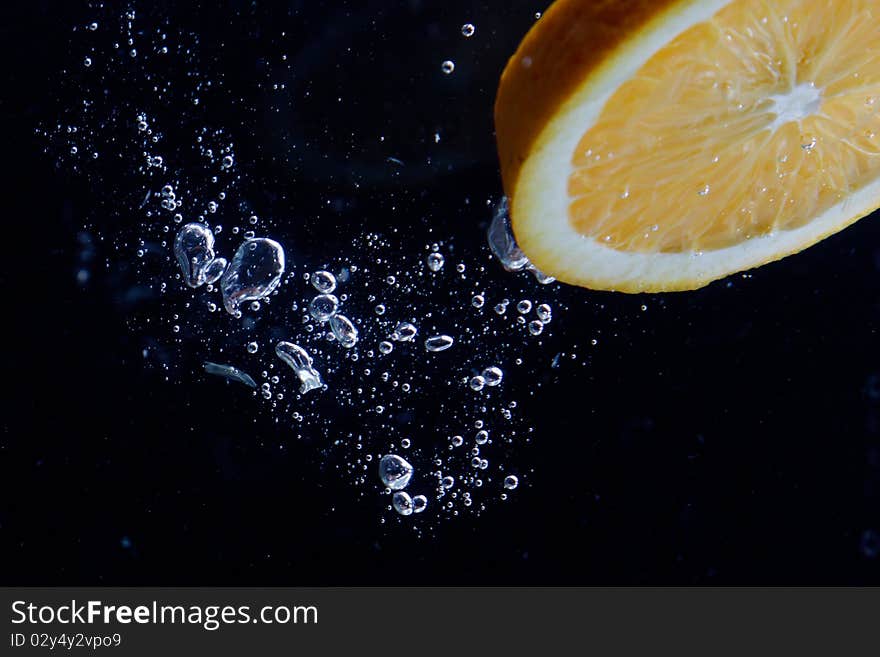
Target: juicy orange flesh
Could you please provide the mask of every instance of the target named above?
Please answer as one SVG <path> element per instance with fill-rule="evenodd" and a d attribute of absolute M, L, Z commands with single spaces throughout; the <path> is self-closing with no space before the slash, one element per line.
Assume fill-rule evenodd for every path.
<path fill-rule="evenodd" d="M 880 22 L 880 0 L 734 0 L 707 22 L 694 25 L 665 46 L 609 98 L 596 124 L 585 133 L 574 153 L 568 185 L 570 221 L 575 230 L 617 250 L 643 252 L 682 252 L 721 249 L 757 236 L 804 225 L 880 174 Z"/>

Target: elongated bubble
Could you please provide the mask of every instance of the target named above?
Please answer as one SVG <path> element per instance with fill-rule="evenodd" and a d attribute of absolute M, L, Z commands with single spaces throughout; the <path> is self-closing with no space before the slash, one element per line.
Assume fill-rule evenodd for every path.
<path fill-rule="evenodd" d="M 323 384 L 320 375 L 312 366 L 313 360 L 306 350 L 298 345 L 288 342 L 282 342 L 277 343 L 275 350 L 277 356 L 288 365 L 291 367 L 300 381 L 300 393 L 304 394 L 316 388 L 321 388 Z"/>
<path fill-rule="evenodd" d="M 445 335 L 439 335 L 428 338 L 425 342 L 425 347 L 428 352 L 441 352 L 453 346 L 454 340 L 451 336 Z"/>
<path fill-rule="evenodd" d="M 539 283 L 545 285 L 556 281 L 554 277 L 546 275 L 533 265 L 528 258 L 518 246 L 510 223 L 508 202 L 505 197 L 497 206 L 487 233 L 487 237 L 490 248 L 505 270 L 513 272 L 525 270 L 529 271 Z"/>
<path fill-rule="evenodd" d="M 256 388 L 257 384 L 248 374 L 233 366 L 229 365 L 219 364 L 211 362 L 205 362 L 203 366 L 206 373 L 223 377 L 229 380 L 240 382 L 252 388 Z"/>
<path fill-rule="evenodd" d="M 235 316 L 241 303 L 263 299 L 273 292 L 278 285 L 285 270 L 285 257 L 283 247 L 277 242 L 267 238 L 248 239 L 239 247 L 221 280 L 221 288 L 225 309 Z"/>
<path fill-rule="evenodd" d="M 487 234 L 488 242 L 493 253 L 507 271 L 520 271 L 530 264 L 529 260 L 517 245 L 513 234 L 508 213 L 508 204 L 505 197 L 497 206 Z"/>
<path fill-rule="evenodd" d="M 194 289 L 206 283 L 206 269 L 214 259 L 214 236 L 212 231 L 204 225 L 197 223 L 189 223 L 182 227 L 175 238 L 174 247 L 174 253 L 182 272 L 186 284 Z"/>
<path fill-rule="evenodd" d="M 341 314 L 337 314 L 329 318 L 330 327 L 337 341 L 345 348 L 351 348 L 358 342 L 358 333 L 357 329 L 347 317 Z"/>

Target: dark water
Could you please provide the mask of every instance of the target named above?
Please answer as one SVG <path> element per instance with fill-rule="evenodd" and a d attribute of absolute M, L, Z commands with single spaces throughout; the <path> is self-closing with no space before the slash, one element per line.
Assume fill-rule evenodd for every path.
<path fill-rule="evenodd" d="M 522 351 L 527 370 L 541 385 L 520 400 L 535 434 L 518 456 L 522 469 L 533 468 L 527 488 L 481 515 L 442 522 L 424 535 L 379 522 L 374 497 L 355 495 L 313 439 L 294 440 L 282 454 L 272 448 L 283 429 L 249 403 L 146 362 L 141 350 L 164 347 L 144 323 L 165 303 L 143 287 L 130 257 L 102 234 L 137 234 L 126 222 L 131 171 L 109 164 L 86 176 L 58 155 L 58 143 L 33 134 L 81 99 L 60 71 L 82 61 L 69 29 L 92 14 L 85 4 L 29 2 L 2 9 L 6 70 L 2 110 L 7 145 L 6 239 L 3 271 L 8 375 L 0 440 L 0 547 L 6 584 L 179 584 L 876 583 L 880 578 L 880 367 L 880 226 L 874 216 L 798 256 L 693 293 L 632 297 L 560 288 L 553 337 L 562 352 L 578 343 L 579 359 L 551 370 L 546 351 Z M 168 25 L 197 34 L 203 76 L 225 83 L 201 94 L 211 113 L 196 119 L 234 132 L 237 161 L 250 163 L 244 184 L 254 202 L 292 217 L 297 256 L 340 248 L 352 230 L 452 235 L 463 252 L 481 242 L 489 211 L 464 208 L 465 197 L 481 208 L 501 194 L 492 133 L 493 90 L 504 62 L 543 6 L 525 2 L 248 3 L 232 1 L 183 7 L 161 2 L 141 11 L 146 27 Z M 269 73 L 287 85 L 281 96 L 254 91 L 254 84 L 283 52 L 294 66 Z M 106 87 L 107 103 L 150 104 L 150 86 Z M 437 130 L 444 138 L 428 160 L 424 155 Z M 189 109 L 166 137 L 186 132 Z M 438 73 L 444 59 L 457 62 L 452 77 Z M 472 39 L 458 33 L 465 21 L 477 25 Z"/>

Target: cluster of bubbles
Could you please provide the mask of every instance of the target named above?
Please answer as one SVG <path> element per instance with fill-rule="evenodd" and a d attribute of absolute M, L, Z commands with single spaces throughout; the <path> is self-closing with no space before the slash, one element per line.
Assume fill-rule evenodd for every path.
<path fill-rule="evenodd" d="M 515 243 L 505 200 L 488 200 L 482 213 L 490 220 L 483 248 L 473 248 L 474 235 L 439 239 L 435 233 L 420 251 L 401 244 L 394 235 L 364 232 L 345 237 L 349 250 L 301 255 L 307 262 L 293 262 L 282 222 L 258 218 L 240 170 L 248 164 L 236 153 L 231 133 L 206 121 L 196 128 L 186 158 L 181 145 L 169 142 L 163 129 L 175 117 L 149 105 L 125 112 L 116 105 L 99 112 L 109 80 L 144 78 L 144 85 L 163 91 L 163 103 L 195 117 L 209 113 L 211 86 L 194 62 L 198 36 L 170 38 L 164 30 L 137 29 L 134 10 L 127 10 L 111 36 L 93 44 L 105 21 L 89 21 L 75 33 L 84 38 L 88 61 L 79 83 L 85 100 L 55 125 L 42 131 L 71 170 L 90 176 L 85 161 L 115 147 L 130 175 L 130 211 L 140 218 L 134 244 L 127 238 L 109 236 L 123 258 L 134 246 L 140 279 L 159 294 L 167 316 L 140 321 L 134 326 L 145 334 L 144 363 L 161 358 L 161 368 L 181 379 L 193 376 L 174 365 L 185 354 L 198 353 L 204 372 L 250 390 L 260 413 L 272 419 L 285 439 L 317 439 L 323 458 L 341 458 L 340 472 L 364 497 L 389 496 L 382 506 L 394 517 L 441 518 L 483 513 L 494 500 L 505 500 L 532 472 L 518 461 L 533 429 L 520 403 L 541 385 L 539 375 L 523 363 L 522 350 L 547 351 L 545 363 L 555 362 L 551 319 L 561 307 L 552 278 L 536 269 Z M 178 97 L 153 70 L 182 65 L 197 84 Z M 476 28 L 468 22 L 461 27 L 463 37 L 473 37 Z M 452 74 L 454 63 L 445 61 L 442 70 Z M 112 145 L 105 133 L 116 130 Z M 409 493 L 415 481 L 422 490 Z"/>

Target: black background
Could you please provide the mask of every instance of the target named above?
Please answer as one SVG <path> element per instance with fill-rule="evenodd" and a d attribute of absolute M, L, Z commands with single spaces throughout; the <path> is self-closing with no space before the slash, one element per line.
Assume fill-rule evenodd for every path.
<path fill-rule="evenodd" d="M 58 168 L 32 129 L 56 110 L 70 24 L 84 19 L 78 3 L 5 3 L 0 15 L 4 78 L 1 109 L 4 137 L 3 319 L 7 327 L 0 464 L 0 559 L 3 584 L 296 584 L 872 583 L 880 579 L 875 532 L 880 531 L 880 369 L 877 344 L 880 313 L 880 227 L 873 216 L 800 255 L 697 292 L 640 298 L 566 290 L 561 293 L 569 307 L 556 329 L 577 336 L 589 322 L 616 336 L 586 368 L 562 368 L 527 404 L 537 427 L 532 486 L 478 519 L 444 523 L 432 537 L 385 528 L 300 446 L 283 459 L 258 446 L 278 429 L 245 413 L 228 413 L 209 391 L 165 381 L 161 371 L 143 368 L 139 336 L 125 325 L 132 308 L 120 298 L 125 265 L 100 243 L 90 285 L 77 285 L 79 227 L 100 191 Z M 297 162 L 302 187 L 288 193 L 319 197 L 338 182 L 333 156 L 347 151 L 346 135 L 390 124 L 415 132 L 439 120 L 461 152 L 447 152 L 443 176 L 410 174 L 391 180 L 378 174 L 371 151 L 348 160 L 368 186 L 358 212 L 376 228 L 391 220 L 369 188 L 436 208 L 447 232 L 484 239 L 472 216 L 458 212 L 450 190 L 483 198 L 501 194 L 490 122 L 496 77 L 541 5 L 527 2 L 298 3 L 302 68 L 316 67 L 312 98 L 296 118 L 328 158 Z M 229 18 L 250 4 L 230 2 L 172 9 L 213 44 L 220 34 L 231 42 L 221 63 L 233 84 L 248 77 L 260 37 Z M 467 21 L 477 24 L 478 56 L 457 58 L 460 85 L 438 101 L 437 65 L 465 40 L 450 38 Z M 268 119 L 239 156 L 261 162 L 266 180 L 280 181 L 276 128 Z M 257 3 L 249 24 L 271 20 L 270 3 Z M 353 101 L 341 107 L 332 102 L 341 89 Z M 404 142 L 391 156 L 411 157 Z M 644 317 L 640 304 L 664 310 Z M 381 17 L 379 28 L 368 28 L 369 15 Z M 229 125 L 242 118 L 230 106 Z M 351 38 L 352 53 L 338 46 Z"/>

